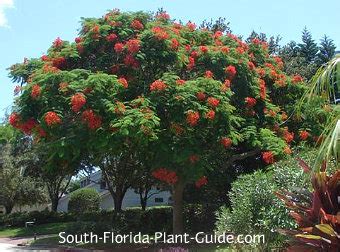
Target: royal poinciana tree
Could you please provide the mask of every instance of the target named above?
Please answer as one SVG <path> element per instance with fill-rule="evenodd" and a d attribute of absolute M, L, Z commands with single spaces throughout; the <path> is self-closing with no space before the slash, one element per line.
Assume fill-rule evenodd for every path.
<path fill-rule="evenodd" d="M 187 183 L 195 183 L 198 188 L 207 183 L 206 170 L 213 169 L 212 160 L 218 154 L 229 157 L 226 168 L 235 161 L 253 156 L 262 158 L 264 164 L 269 164 L 290 153 L 289 144 L 297 139 L 307 140 L 312 139 L 311 129 L 301 128 L 302 120 L 294 122 L 295 133 L 290 131 L 285 122 L 293 109 L 293 104 L 305 89 L 301 76 L 288 76 L 282 72 L 283 63 L 280 58 L 268 56 L 268 45 L 255 38 L 247 44 L 235 35 L 201 29 L 197 29 L 194 23 L 180 24 L 170 19 L 168 14 L 162 12 L 154 16 L 144 12 L 122 13 L 114 9 L 101 18 L 83 19 L 80 33 L 73 43 L 57 38 L 47 53 L 39 59 L 32 59 L 10 67 L 14 80 L 22 82 L 22 92 L 16 101 L 15 111 L 9 119 L 13 126 L 33 135 L 40 144 L 47 143 L 54 146 L 56 155 L 66 160 L 74 160 L 86 152 L 92 163 L 102 170 L 115 204 L 116 210 L 120 210 L 122 198 L 143 165 L 138 165 L 146 156 L 153 156 L 151 176 L 173 187 L 173 215 L 174 233 L 183 232 L 182 207 L 183 189 Z M 320 134 L 315 128 L 312 134 Z"/>

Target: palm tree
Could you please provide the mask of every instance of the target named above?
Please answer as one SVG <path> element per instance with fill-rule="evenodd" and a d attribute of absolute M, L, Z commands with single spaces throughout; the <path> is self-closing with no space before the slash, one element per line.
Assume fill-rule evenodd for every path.
<path fill-rule="evenodd" d="M 320 67 L 311 80 L 310 87 L 302 98 L 298 106 L 298 113 L 300 113 L 303 104 L 310 103 L 315 96 L 321 96 L 325 98 L 329 105 L 330 109 L 330 115 L 328 124 L 325 127 L 323 134 L 324 138 L 314 165 L 314 169 L 317 171 L 325 160 L 334 160 L 337 165 L 339 163 L 340 153 L 340 54 L 337 54 L 334 58 L 324 65 Z"/>

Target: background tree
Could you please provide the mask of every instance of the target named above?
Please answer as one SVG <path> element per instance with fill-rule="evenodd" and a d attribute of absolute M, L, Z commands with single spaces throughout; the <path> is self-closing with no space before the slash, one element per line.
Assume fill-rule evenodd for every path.
<path fill-rule="evenodd" d="M 0 125 L 0 145 L 1 149 L 0 160 L 0 182 L 1 186 L 0 197 L 0 204 L 4 206 L 7 214 L 9 214 L 15 206 L 32 205 L 45 202 L 46 198 L 46 194 L 42 183 L 32 177 L 24 176 L 23 171 L 29 157 L 23 147 L 27 141 L 22 134 L 20 134 L 10 126 L 6 125 Z"/>
<path fill-rule="evenodd" d="M 320 41 L 319 51 L 317 55 L 317 62 L 319 66 L 326 63 L 332 59 L 335 55 L 336 46 L 335 45 L 333 40 L 328 37 L 329 36 L 324 35 L 324 36 Z"/>

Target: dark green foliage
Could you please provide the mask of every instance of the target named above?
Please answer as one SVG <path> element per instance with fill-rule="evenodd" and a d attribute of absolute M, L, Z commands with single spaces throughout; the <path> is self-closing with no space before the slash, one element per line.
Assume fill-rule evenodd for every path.
<path fill-rule="evenodd" d="M 311 33 L 308 31 L 306 27 L 305 27 L 302 33 L 302 43 L 299 44 L 299 48 L 300 50 L 301 56 L 305 58 L 307 63 L 312 63 L 315 61 L 318 50 L 318 46 L 317 45 L 312 37 Z"/>
<path fill-rule="evenodd" d="M 321 65 L 329 61 L 334 57 L 335 53 L 336 47 L 333 40 L 327 36 L 325 34 L 324 36 L 320 41 L 319 52 L 317 55 L 317 61 L 319 65 Z"/>
<path fill-rule="evenodd" d="M 98 192 L 95 189 L 91 188 L 81 188 L 71 193 L 70 198 L 68 205 L 68 210 L 71 212 L 77 213 L 90 212 L 97 211 L 99 210 L 100 200 L 100 196 Z"/>

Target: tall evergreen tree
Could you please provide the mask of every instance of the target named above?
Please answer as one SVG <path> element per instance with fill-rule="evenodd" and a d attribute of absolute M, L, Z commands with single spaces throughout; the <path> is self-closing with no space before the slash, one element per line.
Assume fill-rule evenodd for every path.
<path fill-rule="evenodd" d="M 313 39 L 311 33 L 307 30 L 306 26 L 302 32 L 302 42 L 303 43 L 299 44 L 299 47 L 301 55 L 302 56 L 305 58 L 307 63 L 312 63 L 315 61 L 318 51 L 318 47 L 314 40 Z"/>
<path fill-rule="evenodd" d="M 324 35 L 324 36 L 320 41 L 319 52 L 317 55 L 317 61 L 318 65 L 321 65 L 329 61 L 334 57 L 335 53 L 336 47 L 333 40 L 328 37 L 329 36 Z"/>

